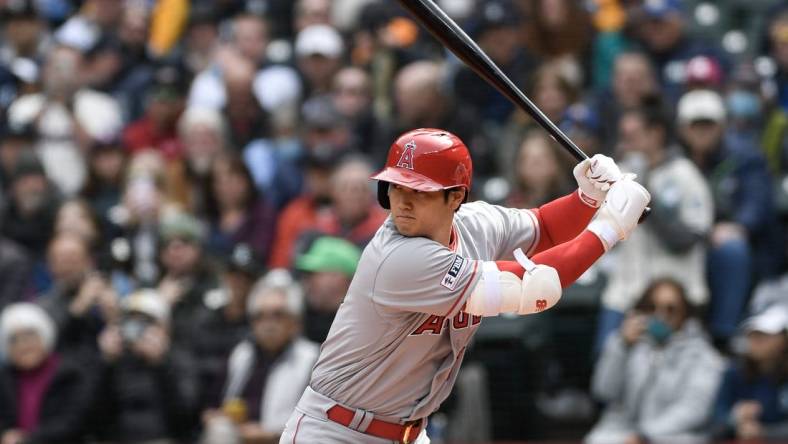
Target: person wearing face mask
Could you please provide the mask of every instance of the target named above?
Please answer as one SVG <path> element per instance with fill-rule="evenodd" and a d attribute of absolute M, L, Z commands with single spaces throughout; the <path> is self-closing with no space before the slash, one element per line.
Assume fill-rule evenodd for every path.
<path fill-rule="evenodd" d="M 752 62 L 743 62 L 736 66 L 731 74 L 724 93 L 725 106 L 728 113 L 728 119 L 725 137 L 730 144 L 760 144 L 767 116 L 764 112 L 764 98 L 761 92 L 761 78 Z"/>
<path fill-rule="evenodd" d="M 661 278 L 653 281 L 634 308 L 628 312 L 620 329 L 609 337 L 594 371 L 592 382 L 592 394 L 607 404 L 600 420 L 585 439 L 586 444 L 627 444 L 704 442 L 711 409 L 723 368 L 722 360 L 706 336 L 681 285 L 670 279 Z"/>

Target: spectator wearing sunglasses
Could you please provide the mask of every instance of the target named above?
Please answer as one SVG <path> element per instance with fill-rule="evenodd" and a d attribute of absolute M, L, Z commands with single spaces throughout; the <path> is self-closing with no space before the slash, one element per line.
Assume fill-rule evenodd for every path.
<path fill-rule="evenodd" d="M 308 383 L 312 367 L 318 356 L 318 345 L 301 337 L 302 314 L 304 309 L 303 289 L 285 269 L 275 269 L 259 280 L 251 290 L 247 305 L 247 314 L 252 332 L 251 337 L 240 342 L 233 350 L 228 360 L 226 377 L 223 382 L 223 397 L 217 404 L 220 408 L 204 412 L 205 433 L 203 442 L 210 444 L 246 442 L 277 443 L 290 414 Z"/>
<path fill-rule="evenodd" d="M 592 381 L 592 394 L 607 404 L 600 420 L 586 438 L 586 443 L 627 444 L 695 442 L 704 440 L 712 405 L 722 371 L 722 360 L 709 341 L 693 311 L 682 286 L 671 279 L 657 279 L 648 287 L 635 307 L 626 316 L 619 330 L 609 336 L 595 369 Z"/>

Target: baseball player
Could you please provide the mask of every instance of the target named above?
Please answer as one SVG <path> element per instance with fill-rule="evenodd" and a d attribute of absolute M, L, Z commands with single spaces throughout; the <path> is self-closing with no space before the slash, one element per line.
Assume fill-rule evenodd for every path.
<path fill-rule="evenodd" d="M 378 180 L 378 201 L 392 213 L 365 249 L 354 277 L 314 367 L 311 380 L 287 423 L 279 444 L 304 443 L 419 443 L 430 443 L 425 431 L 426 419 L 450 393 L 468 344 L 483 318 L 509 312 L 527 315 L 547 310 L 559 301 L 563 288 L 571 284 L 606 251 L 633 231 L 650 198 L 649 192 L 621 172 L 611 158 L 599 154 L 578 164 L 574 170 L 579 190 L 535 209 L 511 209 L 480 202 L 467 203 L 473 167 L 467 147 L 457 136 L 439 129 L 417 129 L 401 135 L 391 146 L 385 168 L 371 178 Z"/>

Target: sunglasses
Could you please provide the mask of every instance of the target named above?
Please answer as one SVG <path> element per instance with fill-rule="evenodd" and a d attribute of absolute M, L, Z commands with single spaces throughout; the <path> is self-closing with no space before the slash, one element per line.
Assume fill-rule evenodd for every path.
<path fill-rule="evenodd" d="M 284 310 L 275 310 L 273 311 L 259 311 L 255 313 L 251 316 L 251 320 L 256 323 L 265 320 L 281 321 L 290 317 L 291 315 Z"/>
<path fill-rule="evenodd" d="M 644 312 L 651 313 L 661 313 L 667 316 L 673 316 L 678 314 L 682 312 L 681 307 L 675 304 L 645 304 L 642 308 Z"/>

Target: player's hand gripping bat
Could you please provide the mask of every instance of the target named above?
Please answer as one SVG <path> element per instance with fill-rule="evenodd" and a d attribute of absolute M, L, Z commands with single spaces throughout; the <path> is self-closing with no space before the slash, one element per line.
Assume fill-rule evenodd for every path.
<path fill-rule="evenodd" d="M 519 108 L 527 113 L 579 162 L 588 159 L 587 155 L 546 116 L 501 70 L 477 44 L 438 6 L 431 0 L 397 0 L 407 10 L 436 38 L 441 42 L 469 67 L 511 101 Z M 641 222 L 648 214 L 651 209 L 647 207 L 641 218 Z"/>

